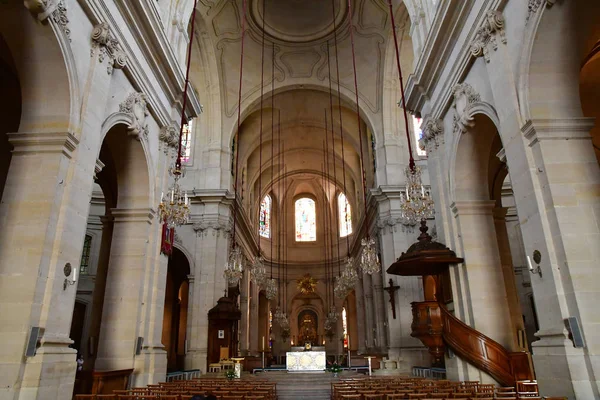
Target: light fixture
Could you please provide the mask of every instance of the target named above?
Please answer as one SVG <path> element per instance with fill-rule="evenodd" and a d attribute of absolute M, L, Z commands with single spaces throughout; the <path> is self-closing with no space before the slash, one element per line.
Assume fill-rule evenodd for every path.
<path fill-rule="evenodd" d="M 277 286 L 277 282 L 275 279 L 271 278 L 266 280 L 265 288 L 265 295 L 268 300 L 270 300 L 274 299 L 277 295 L 278 290 Z"/>
<path fill-rule="evenodd" d="M 401 102 L 399 102 L 403 111 L 409 155 L 409 164 L 405 171 L 406 177 L 406 193 L 401 196 L 402 198 L 400 222 L 405 225 L 413 226 L 422 221 L 434 217 L 434 203 L 431 197 L 430 192 L 425 190 L 422 184 L 421 173 L 421 169 L 415 165 L 412 149 L 409 127 L 408 118 L 401 65 L 399 56 L 398 41 L 396 29 L 392 29 L 395 48 L 396 63 L 399 75 L 399 83 L 401 94 Z M 388 0 L 388 4 L 391 22 L 391 26 L 395 27 L 395 21 L 392 0 Z"/>
<path fill-rule="evenodd" d="M 189 221 L 189 216 L 190 212 L 189 205 L 189 199 L 186 192 L 182 191 L 178 180 L 184 175 L 182 168 L 176 165 L 168 171 L 173 178 L 173 184 L 167 193 L 168 194 L 161 193 L 161 201 L 159 205 L 159 217 L 161 221 L 171 228 L 185 224 Z"/>
<path fill-rule="evenodd" d="M 406 181 L 406 188 L 405 193 L 401 193 L 401 198 L 402 202 L 400 208 L 401 209 L 400 222 L 405 225 L 413 226 L 424 220 L 433 218 L 435 212 L 434 203 L 428 190 L 427 192 L 422 184 L 420 167 L 416 166 L 411 170 L 410 166 L 405 169 Z"/>
<path fill-rule="evenodd" d="M 361 243 L 363 248 L 362 249 L 361 260 L 360 264 L 361 270 L 365 273 L 370 275 L 378 272 L 381 270 L 381 266 L 375 245 L 375 240 L 371 237 L 367 237 L 362 239 Z"/>
<path fill-rule="evenodd" d="M 166 196 L 162 192 L 159 207 L 159 218 L 170 228 L 186 224 L 189 220 L 189 200 L 186 193 L 182 191 L 178 180 L 185 175 L 182 166 L 182 141 L 184 129 L 186 122 L 185 114 L 187 103 L 187 95 L 189 84 L 189 77 L 191 62 L 191 54 L 193 46 L 193 41 L 195 29 L 195 17 L 197 2 L 198 1 L 194 0 L 194 6 L 191 18 L 191 30 L 187 58 L 187 65 L 183 95 L 183 99 L 181 115 L 177 158 L 174 167 L 169 170 L 170 174 L 173 178 L 173 183 Z"/>
<path fill-rule="evenodd" d="M 226 279 L 227 279 L 229 286 L 236 286 L 239 282 L 243 276 L 243 258 L 240 247 L 236 246 L 230 252 L 227 264 L 226 265 L 224 273 Z"/>
<path fill-rule="evenodd" d="M 262 288 L 264 288 L 267 280 L 267 273 L 262 255 L 255 256 L 255 258 L 250 271 L 251 278 L 256 284 Z"/>
<path fill-rule="evenodd" d="M 63 290 L 66 290 L 67 287 L 73 285 L 77 282 L 77 274 L 78 270 L 77 268 L 73 268 L 70 263 L 66 263 L 63 269 L 63 274 L 64 272 L 65 278 L 63 284 Z"/>
<path fill-rule="evenodd" d="M 359 279 L 354 260 L 352 257 L 348 257 L 346 264 L 340 275 L 336 280 L 334 291 L 335 296 L 340 299 L 344 299 L 350 291 L 354 288 L 357 283 Z"/>

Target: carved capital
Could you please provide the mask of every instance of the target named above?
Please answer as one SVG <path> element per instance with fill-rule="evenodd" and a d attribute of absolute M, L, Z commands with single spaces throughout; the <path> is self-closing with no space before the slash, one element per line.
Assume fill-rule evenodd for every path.
<path fill-rule="evenodd" d="M 214 221 L 201 220 L 193 224 L 192 228 L 196 233 L 198 237 L 206 237 L 210 231 L 214 237 L 218 238 L 223 234 L 225 238 L 229 238 L 231 236 L 232 228 L 232 224 L 213 220 Z"/>
<path fill-rule="evenodd" d="M 110 32 L 109 26 L 106 22 L 102 22 L 94 27 L 92 34 L 92 50 L 91 55 L 94 56 L 95 51 L 98 51 L 98 59 L 100 63 L 103 63 L 106 58 L 108 60 L 107 71 L 108 74 L 112 74 L 113 68 L 121 69 L 125 67 L 127 60 L 127 58 L 120 46 L 118 40 L 114 38 Z"/>
<path fill-rule="evenodd" d="M 24 0 L 24 5 L 39 21 L 43 22 L 49 20 L 54 22 L 65 34 L 71 42 L 70 34 L 70 30 L 68 27 L 69 20 L 67 16 L 67 9 L 63 0 Z"/>
<path fill-rule="evenodd" d="M 453 118 L 453 132 L 465 133 L 468 127 L 472 127 L 474 124 L 474 119 L 470 112 L 475 104 L 481 101 L 481 97 L 470 84 L 465 82 L 460 84 L 454 85 L 453 92 L 454 101 L 453 106 L 456 112 Z"/>
<path fill-rule="evenodd" d="M 486 62 L 490 62 L 489 50 L 488 47 L 491 46 L 494 51 L 498 49 L 497 36 L 499 36 L 502 43 L 506 44 L 507 42 L 504 26 L 504 17 L 500 11 L 488 11 L 485 18 L 482 26 L 478 30 L 471 44 L 471 54 L 475 57 L 483 56 Z"/>
<path fill-rule="evenodd" d="M 135 136 L 139 141 L 143 138 L 147 138 L 149 129 L 145 121 L 147 116 L 150 114 L 147 106 L 147 97 L 145 94 L 138 92 L 134 92 L 129 95 L 126 100 L 121 103 L 119 107 L 120 112 L 128 114 L 132 117 L 132 123 L 128 128 L 129 134 Z"/>
<path fill-rule="evenodd" d="M 441 119 L 426 119 L 422 129 L 423 136 L 419 142 L 421 149 L 425 150 L 429 153 L 437 149 L 440 144 L 443 144 L 443 123 Z"/>

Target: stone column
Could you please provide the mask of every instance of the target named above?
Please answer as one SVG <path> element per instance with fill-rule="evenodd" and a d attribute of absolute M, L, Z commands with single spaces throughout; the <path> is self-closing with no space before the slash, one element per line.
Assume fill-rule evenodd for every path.
<path fill-rule="evenodd" d="M 92 172 L 83 180 L 87 166 L 93 173 L 95 157 L 87 165 L 71 158 L 79 141 L 69 132 L 51 133 L 9 133 L 9 140 L 14 148 L 0 208 L 0 288 L 0 313 L 4 321 L 0 328 L 0 340 L 3 344 L 0 353 L 0 397 L 16 398 L 19 391 L 31 399 L 53 398 L 66 399 L 72 396 L 75 371 L 75 350 L 68 347 L 72 342 L 69 335 L 76 291 L 76 287 L 68 284 L 63 288 L 65 277 L 63 270 L 68 262 L 73 269 L 79 266 L 92 185 Z M 42 327 L 44 331 L 35 357 L 24 358 L 31 327 Z M 80 188 L 71 187 L 80 184 Z"/>
<path fill-rule="evenodd" d="M 398 366 L 404 373 L 410 373 L 412 365 L 427 365 L 429 361 L 429 356 L 426 349 L 419 340 L 411 337 L 412 312 L 411 302 L 422 301 L 423 297 L 422 283 L 420 277 L 405 277 L 393 275 L 388 275 L 385 271 L 416 239 L 415 228 L 402 225 L 399 221 L 399 213 L 401 201 L 401 186 L 381 186 L 375 193 L 375 197 L 378 203 L 379 215 L 377 225 L 381 247 L 382 283 L 386 287 L 391 278 L 394 285 L 401 288 L 395 292 L 395 304 L 396 316 L 394 320 L 389 293 L 384 293 L 383 309 L 386 315 L 387 325 L 386 330 L 389 336 L 386 349 L 390 358 L 400 359 Z"/>
<path fill-rule="evenodd" d="M 383 271 L 372 275 L 371 275 L 373 290 L 374 315 L 375 329 L 374 338 L 376 338 L 376 348 L 381 349 L 387 349 L 387 344 L 386 335 L 387 327 L 386 312 L 384 302 L 384 298 L 382 278 Z"/>
<path fill-rule="evenodd" d="M 366 353 L 366 326 L 365 307 L 363 283 L 360 279 L 355 286 L 357 318 L 357 326 L 358 338 L 351 338 L 351 342 L 357 343 L 357 350 L 358 354 L 362 354 Z"/>
<path fill-rule="evenodd" d="M 227 284 L 224 277 L 224 271 L 227 260 L 230 238 L 229 206 L 230 202 L 226 191 L 222 191 L 205 193 L 197 190 L 192 201 L 193 205 L 202 203 L 203 213 L 200 214 L 199 210 L 193 210 L 194 223 L 193 228 L 196 233 L 194 248 L 195 269 L 192 274 L 195 276 L 193 298 L 189 305 L 188 325 L 192 326 L 188 338 L 188 353 L 186 357 L 186 366 L 191 369 L 199 369 L 203 372 L 207 372 L 208 320 L 208 311 L 217 304 L 217 300 L 223 296 L 227 288 Z"/>
<path fill-rule="evenodd" d="M 102 231 L 100 250 L 97 266 L 94 287 L 89 339 L 92 343 L 92 353 L 88 358 L 84 358 L 84 370 L 93 370 L 94 368 L 98 347 L 98 339 L 100 331 L 106 283 L 113 233 L 113 216 L 105 216 L 100 218 L 103 226 Z"/>
<path fill-rule="evenodd" d="M 249 347 L 249 334 L 250 308 L 249 304 L 251 295 L 250 290 L 249 274 L 244 274 L 240 287 L 241 287 L 240 300 L 241 319 L 240 322 L 240 351 L 242 356 L 248 355 Z"/>
<path fill-rule="evenodd" d="M 474 328 L 508 348 L 512 346 L 513 340 L 506 292 L 493 216 L 495 201 L 461 201 L 453 204 L 453 208 L 457 221 L 461 255 L 465 260 L 460 272 L 461 285 L 465 288 L 461 295 L 464 306 L 468 308 L 471 320 L 467 322 Z"/>
<path fill-rule="evenodd" d="M 497 207 L 493 210 L 494 214 L 494 221 L 498 244 L 507 298 L 509 311 L 513 333 L 513 341 L 511 345 L 508 349 L 514 351 L 527 350 L 527 343 L 518 344 L 518 331 L 524 331 L 523 314 L 516 286 L 515 275 L 506 223 L 506 215 L 509 208 L 499 208 Z"/>
<path fill-rule="evenodd" d="M 148 240 L 149 232 L 154 216 L 153 209 L 111 209 L 114 219 L 113 236 L 107 278 L 99 340 L 98 351 L 95 368 L 99 370 L 115 370 L 133 368 L 135 355 L 136 341 L 141 331 L 140 322 L 140 313 L 143 285 L 147 264 Z"/>
<path fill-rule="evenodd" d="M 374 334 L 373 330 L 375 326 L 374 323 L 373 291 L 372 288 L 371 276 L 366 274 L 362 274 L 363 292 L 364 296 L 365 312 L 365 343 L 366 351 L 372 350 L 374 346 Z"/>
<path fill-rule="evenodd" d="M 249 338 L 250 342 L 249 349 L 252 354 L 257 354 L 261 349 L 259 343 L 259 324 L 258 325 L 259 317 L 259 309 L 258 305 L 259 301 L 259 287 L 253 283 L 251 286 L 252 287 L 250 295 L 250 317 L 249 321 L 253 321 L 249 326 Z"/>

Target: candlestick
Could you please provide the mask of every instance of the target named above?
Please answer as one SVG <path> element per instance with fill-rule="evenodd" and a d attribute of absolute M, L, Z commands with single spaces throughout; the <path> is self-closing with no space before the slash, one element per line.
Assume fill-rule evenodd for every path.
<path fill-rule="evenodd" d="M 266 337 L 262 336 L 262 349 L 264 353 L 265 350 L 265 338 Z"/>

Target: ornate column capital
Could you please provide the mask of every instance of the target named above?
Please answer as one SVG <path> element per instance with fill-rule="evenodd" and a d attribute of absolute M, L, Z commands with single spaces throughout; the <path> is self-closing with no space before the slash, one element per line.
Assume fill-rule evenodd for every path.
<path fill-rule="evenodd" d="M 478 30 L 471 43 L 471 54 L 475 57 L 483 56 L 486 62 L 489 63 L 490 59 L 488 46 L 490 45 L 495 52 L 498 49 L 497 36 L 499 36 L 502 43 L 506 44 L 507 42 L 504 26 L 504 19 L 502 12 L 490 10 L 487 13 L 482 25 Z"/>
<path fill-rule="evenodd" d="M 444 141 L 444 132 L 443 121 L 440 119 L 432 119 L 427 117 L 423 125 L 422 131 L 423 133 L 422 139 L 420 140 L 419 145 L 421 149 L 425 150 L 429 153 L 433 151 L 439 147 L 439 145 L 443 145 Z"/>
<path fill-rule="evenodd" d="M 91 56 L 93 57 L 96 50 L 98 50 L 98 60 L 102 64 L 107 57 L 108 59 L 107 73 L 111 75 L 114 68 L 120 69 L 124 68 L 127 62 L 127 58 L 118 41 L 110 32 L 109 26 L 106 22 L 102 22 L 94 27 L 91 37 L 92 41 L 92 47 Z"/>
<path fill-rule="evenodd" d="M 232 227 L 231 223 L 213 219 L 206 219 L 202 219 L 194 222 L 192 228 L 196 233 L 198 237 L 206 237 L 209 231 L 212 231 L 212 235 L 216 237 L 220 237 L 222 233 L 226 239 L 230 237 L 232 231 Z"/>
<path fill-rule="evenodd" d="M 63 0 L 24 0 L 24 5 L 39 21 L 43 22 L 49 20 L 57 24 L 65 34 L 70 42 L 71 41 L 70 34 L 70 30 L 68 27 L 69 20 L 67 16 L 67 9 Z"/>

